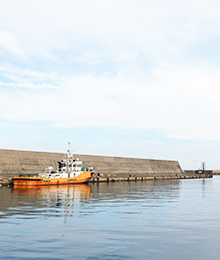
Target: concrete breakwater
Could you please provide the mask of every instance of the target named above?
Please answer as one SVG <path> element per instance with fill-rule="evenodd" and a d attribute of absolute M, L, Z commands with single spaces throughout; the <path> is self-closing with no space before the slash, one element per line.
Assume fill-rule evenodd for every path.
<path fill-rule="evenodd" d="M 220 170 L 213 170 L 212 173 L 213 171 L 213 175 L 220 175 Z"/>
<path fill-rule="evenodd" d="M 180 166 L 178 161 L 161 160 L 129 158 L 119 157 L 96 156 L 88 155 L 82 155 L 74 154 L 75 158 L 78 158 L 83 161 L 83 166 L 93 166 L 95 173 L 99 173 L 101 177 L 106 177 L 110 175 L 115 176 L 125 177 L 130 175 L 133 176 L 160 175 L 171 175 L 182 174 L 182 170 Z M 35 174 L 44 172 L 46 167 L 51 166 L 57 169 L 57 162 L 66 157 L 66 154 L 60 153 L 33 152 L 29 151 L 6 150 L 0 149 L 0 176 L 7 177 L 12 177 L 16 175 L 29 174 Z"/>
<path fill-rule="evenodd" d="M 178 161 L 166 160 L 145 159 L 101 156 L 84 155 L 74 154 L 75 158 L 78 158 L 83 161 L 83 166 L 93 166 L 95 173 L 95 177 L 89 182 L 128 181 L 135 181 L 163 179 L 200 178 L 212 177 L 212 174 L 196 174 L 192 172 L 183 172 Z M 28 175 L 32 176 L 45 172 L 45 168 L 52 166 L 57 170 L 57 162 L 66 157 L 66 154 L 60 153 L 33 152 L 29 151 L 6 150 L 0 149 L 0 185 L 8 184 L 11 180 L 9 178 L 18 175 Z"/>
<path fill-rule="evenodd" d="M 211 178 L 213 177 L 212 174 L 183 174 L 179 175 L 164 175 L 158 176 L 160 175 L 154 176 L 143 176 L 139 177 L 135 176 L 119 177 L 100 177 L 93 177 L 90 181 L 89 179 L 89 183 L 109 182 L 123 182 L 128 181 L 126 182 L 133 181 L 140 181 L 159 180 L 163 180 L 182 179 L 188 179 L 207 178 Z"/>

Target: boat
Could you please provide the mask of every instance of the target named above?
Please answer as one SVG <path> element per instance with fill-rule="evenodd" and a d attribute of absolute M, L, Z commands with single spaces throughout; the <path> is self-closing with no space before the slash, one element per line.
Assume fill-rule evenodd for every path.
<path fill-rule="evenodd" d="M 51 166 L 45 169 L 45 172 L 43 173 L 38 174 L 38 176 L 31 177 L 25 176 L 16 176 L 12 178 L 13 186 L 21 186 L 25 187 L 34 186 L 59 185 L 70 184 L 79 184 L 88 182 L 90 178 L 94 175 L 93 167 L 90 167 L 82 166 L 82 161 L 79 160 L 79 158 L 74 158 L 72 154 L 70 152 L 70 143 L 68 143 L 67 158 L 62 160 L 58 162 L 58 167 L 56 171 L 52 166 Z"/>

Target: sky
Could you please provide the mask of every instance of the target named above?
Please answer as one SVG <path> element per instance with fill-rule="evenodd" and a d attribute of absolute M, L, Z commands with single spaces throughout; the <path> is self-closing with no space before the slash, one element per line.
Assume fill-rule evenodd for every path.
<path fill-rule="evenodd" d="M 169 160 L 178 160 L 182 169 L 199 169 L 204 161 L 207 169 L 220 169 L 220 72 L 220 1 L 216 0 L 134 0 L 18 0 L 0 1 L 0 149 L 9 149 L 54 152 L 67 152 L 67 141 L 71 143 L 72 153 L 83 154 Z"/>

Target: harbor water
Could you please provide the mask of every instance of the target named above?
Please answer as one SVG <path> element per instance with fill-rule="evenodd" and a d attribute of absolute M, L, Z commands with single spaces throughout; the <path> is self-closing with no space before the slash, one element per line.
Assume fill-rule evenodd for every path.
<path fill-rule="evenodd" d="M 147 259 L 151 260 L 164 259 L 171 260 L 220 259 L 220 175 L 212 178 L 204 179 L 159 180 L 152 181 L 100 183 L 63 186 L 53 186 L 23 189 L 8 187 L 0 187 L 0 259 L 86 259 L 90 260 L 111 259 Z"/>

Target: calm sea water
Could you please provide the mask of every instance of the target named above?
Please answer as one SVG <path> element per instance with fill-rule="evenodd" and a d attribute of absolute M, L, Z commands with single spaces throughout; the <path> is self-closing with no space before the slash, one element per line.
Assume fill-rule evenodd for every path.
<path fill-rule="evenodd" d="M 205 259 L 209 260 L 220 259 L 220 176 L 216 176 L 212 179 L 201 179 L 166 181 L 155 181 L 111 183 L 69 186 L 45 187 L 30 189 L 15 189 L 7 187 L 0 187 L 0 259 L 88 259 L 92 260 L 103 259 L 163 259 L 176 260 Z"/>

